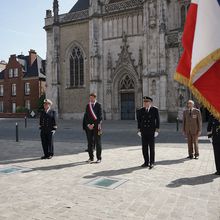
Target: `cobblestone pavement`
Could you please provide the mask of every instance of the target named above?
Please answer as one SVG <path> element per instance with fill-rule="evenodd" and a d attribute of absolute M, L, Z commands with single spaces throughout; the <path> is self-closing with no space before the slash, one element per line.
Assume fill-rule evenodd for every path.
<path fill-rule="evenodd" d="M 121 145 L 103 141 L 103 161 L 99 164 L 87 164 L 88 155 L 85 151 L 85 142 L 55 141 L 55 150 L 56 156 L 49 160 L 39 160 L 42 152 L 39 140 L 22 140 L 17 143 L 15 141 L 0 139 L 0 171 L 10 167 L 30 168 L 26 171 L 8 174 L 0 173 L 0 220 L 64 220 L 68 219 L 73 220 L 168 220 L 220 220 L 220 177 L 213 175 L 215 171 L 212 146 L 206 141 L 200 141 L 200 160 L 186 160 L 187 152 L 186 143 L 156 143 L 156 166 L 151 170 L 139 167 L 143 161 L 140 145 Z M 99 177 L 115 178 L 127 181 L 114 189 L 99 188 L 86 184 Z"/>

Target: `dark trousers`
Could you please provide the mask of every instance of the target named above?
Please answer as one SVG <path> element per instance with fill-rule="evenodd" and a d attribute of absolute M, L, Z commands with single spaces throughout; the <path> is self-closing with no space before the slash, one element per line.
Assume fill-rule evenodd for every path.
<path fill-rule="evenodd" d="M 45 156 L 47 157 L 55 155 L 54 154 L 53 138 L 53 135 L 51 131 L 47 132 L 49 131 L 45 131 L 41 130 L 41 141 L 43 149 L 44 155 Z"/>
<path fill-rule="evenodd" d="M 98 135 L 98 130 L 96 129 L 92 129 L 94 130 L 87 129 L 88 141 L 88 149 L 89 157 L 92 161 L 94 159 L 93 150 L 95 145 L 96 150 L 96 154 L 97 160 L 101 160 L 101 154 L 102 150 L 101 143 L 101 137 L 102 136 Z"/>
<path fill-rule="evenodd" d="M 85 131 L 87 139 L 87 149 L 89 149 L 89 143 L 90 139 L 89 141 L 88 129 L 85 129 Z M 94 143 L 94 139 L 92 142 L 93 150 L 95 149 Z"/>
<path fill-rule="evenodd" d="M 220 143 L 213 143 L 213 147 L 214 153 L 215 163 L 217 172 L 220 172 Z"/>
<path fill-rule="evenodd" d="M 154 133 L 152 134 L 146 134 L 142 133 L 142 151 L 144 159 L 146 165 L 149 165 L 149 162 L 151 163 L 150 164 L 154 164 L 155 160 L 155 142 Z M 149 159 L 149 150 L 150 152 L 150 161 Z"/>

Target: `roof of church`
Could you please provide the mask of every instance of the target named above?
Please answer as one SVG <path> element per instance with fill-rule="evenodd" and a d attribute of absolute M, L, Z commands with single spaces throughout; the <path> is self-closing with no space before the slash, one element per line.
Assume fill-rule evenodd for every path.
<path fill-rule="evenodd" d="M 78 0 L 71 10 L 69 11 L 71 12 L 75 12 L 84 10 L 89 8 L 89 0 Z"/>
<path fill-rule="evenodd" d="M 123 1 L 124 0 L 111 0 L 108 2 L 110 3 L 108 4 L 115 3 Z"/>

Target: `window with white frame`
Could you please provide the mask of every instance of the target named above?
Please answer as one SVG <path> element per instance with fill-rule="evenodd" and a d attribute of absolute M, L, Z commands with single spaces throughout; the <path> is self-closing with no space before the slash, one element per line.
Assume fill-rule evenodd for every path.
<path fill-rule="evenodd" d="M 16 113 L 16 103 L 12 103 L 12 113 Z"/>
<path fill-rule="evenodd" d="M 29 111 L 30 109 L 30 100 L 25 100 L 25 109 L 26 107 Z"/>
<path fill-rule="evenodd" d="M 4 106 L 3 101 L 0 101 L 0 112 L 3 112 L 4 110 Z"/>
<path fill-rule="evenodd" d="M 16 96 L 16 84 L 12 84 L 12 96 Z"/>
<path fill-rule="evenodd" d="M 30 83 L 25 83 L 25 95 L 29 95 L 30 93 Z"/>
<path fill-rule="evenodd" d="M 12 78 L 13 76 L 13 69 L 9 69 L 9 78 Z"/>
<path fill-rule="evenodd" d="M 18 77 L 18 68 L 15 68 L 14 71 L 13 75 L 15 76 L 13 77 Z"/>
<path fill-rule="evenodd" d="M 4 94 L 4 85 L 0 85 L 0 96 L 3 96 Z"/>

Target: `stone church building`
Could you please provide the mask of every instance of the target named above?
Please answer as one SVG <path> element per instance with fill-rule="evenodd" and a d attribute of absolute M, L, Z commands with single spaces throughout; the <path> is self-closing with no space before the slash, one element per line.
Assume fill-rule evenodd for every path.
<path fill-rule="evenodd" d="M 47 78 L 47 87 L 46 95 L 53 100 L 55 108 L 58 112 L 60 117 L 65 119 L 74 118 L 82 118 L 90 92 L 97 92 L 98 101 L 102 104 L 104 119 L 120 120 L 135 119 L 136 110 L 142 106 L 142 97 L 147 95 L 153 98 L 155 104 L 159 109 L 162 121 L 172 121 L 177 117 L 177 113 L 185 104 L 190 95 L 188 90 L 173 80 L 173 76 L 178 61 L 182 52 L 181 38 L 186 15 L 190 0 L 79 0 L 67 14 L 59 14 L 59 7 L 58 0 L 53 1 L 53 11 L 47 9 L 45 23 L 45 28 L 47 36 L 47 64 L 46 68 Z"/>

